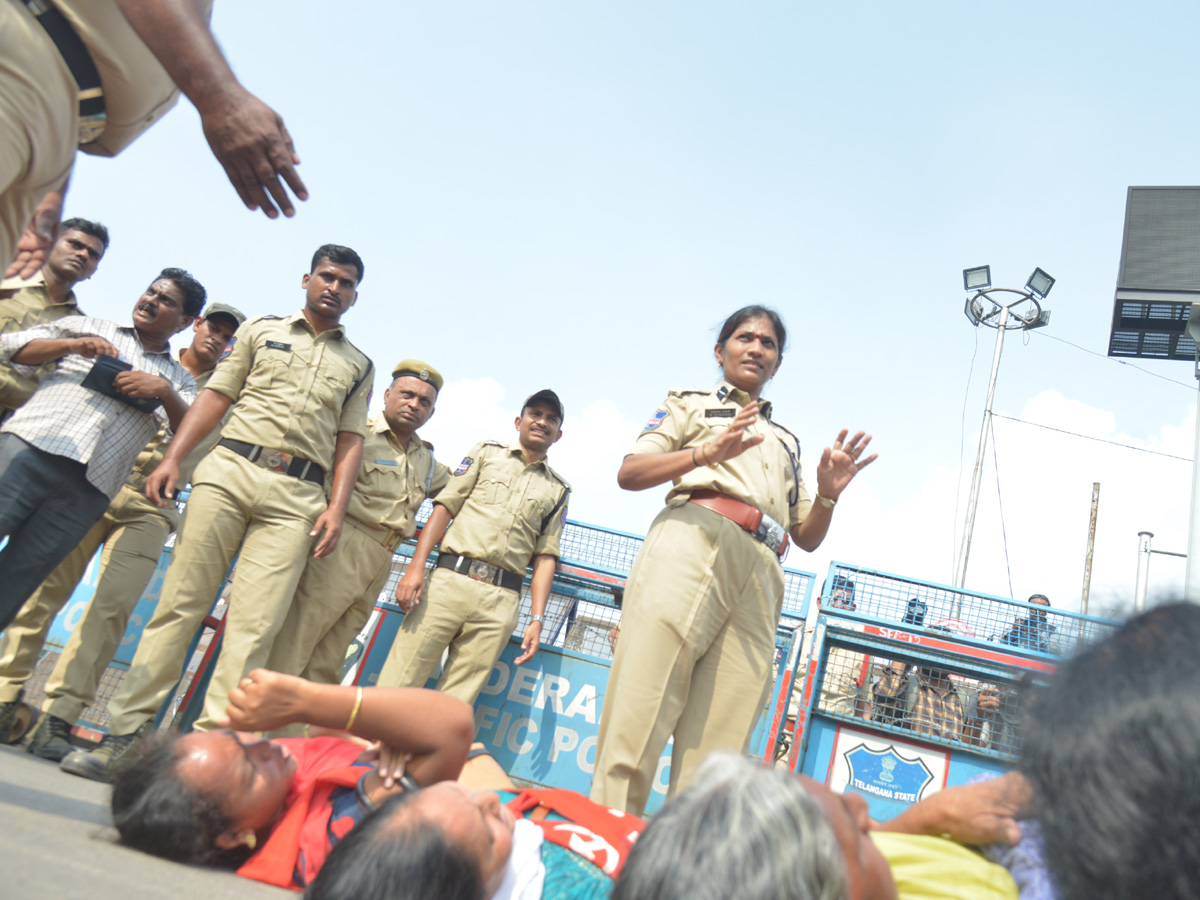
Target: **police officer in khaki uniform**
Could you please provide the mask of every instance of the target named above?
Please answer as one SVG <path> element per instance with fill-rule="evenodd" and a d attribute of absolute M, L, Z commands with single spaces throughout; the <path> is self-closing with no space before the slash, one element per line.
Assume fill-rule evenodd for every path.
<path fill-rule="evenodd" d="M 531 599 L 532 620 L 525 631 L 519 665 L 532 657 L 539 647 L 545 609 L 555 573 L 570 487 L 545 461 L 549 447 L 561 437 L 563 406 L 554 391 L 542 390 L 528 397 L 516 422 L 520 442 L 511 446 L 489 441 L 478 444 L 455 470 L 446 488 L 438 495 L 408 567 L 396 590 L 396 601 L 407 613 L 377 681 L 382 686 L 424 686 L 445 649 L 449 652 L 437 689 L 473 704 L 518 622 L 520 593 L 525 567 L 532 564 Z M 425 589 L 425 564 L 438 541 L 442 544 L 436 567 Z"/>
<path fill-rule="evenodd" d="M 765 704 L 774 653 L 774 638 L 785 587 L 780 559 L 788 536 L 809 552 L 823 541 L 838 496 L 857 472 L 875 458 L 857 461 L 870 438 L 860 433 L 847 442 L 844 430 L 832 449 L 826 448 L 817 469 L 818 492 L 814 506 L 800 477 L 799 444 L 791 433 L 771 420 L 771 406 L 759 397 L 778 367 L 787 335 L 775 311 L 752 305 L 736 312 L 725 321 L 714 351 L 725 380 L 713 391 L 673 391 L 649 421 L 617 475 L 621 487 L 637 491 L 672 481 L 666 507 L 655 520 L 629 574 L 622 612 L 621 633 L 610 672 L 600 726 L 592 800 L 640 815 L 652 789 L 658 761 L 669 737 L 674 734 L 670 781 L 671 793 L 686 785 L 698 764 L 713 750 L 744 751 L 757 718 Z"/>
<path fill-rule="evenodd" d="M 221 647 L 198 728 L 209 728 L 223 716 L 228 694 L 245 672 L 264 663 L 297 587 L 306 555 L 327 556 L 336 546 L 361 460 L 373 366 L 347 339 L 339 319 L 355 302 L 364 267 L 357 253 L 347 247 L 329 244 L 320 247 L 301 283 L 307 297 L 304 310 L 287 317 L 264 316 L 244 324 L 165 452 L 163 461 L 147 480 L 146 494 L 165 508 L 179 481 L 179 464 L 233 406 L 216 448 L 196 468 L 188 510 L 154 617 L 147 625 L 128 675 L 110 705 L 110 733 L 90 755 L 76 750 L 60 763 L 64 771 L 106 781 L 126 750 L 149 725 L 180 674 L 187 645 L 213 603 L 231 561 L 239 553 Z M 332 470 L 332 487 L 328 501 L 322 485 Z"/>
<path fill-rule="evenodd" d="M 80 218 L 71 218 L 62 223 L 60 235 L 52 247 L 45 264 L 31 279 L 11 278 L 0 281 L 0 333 L 20 331 L 68 316 L 84 315 L 77 305 L 73 287 L 93 276 L 107 248 L 109 240 L 107 229 L 103 225 Z M 37 377 L 27 377 L 6 366 L 0 367 L 0 421 L 27 401 L 36 389 L 41 377 L 54 367 L 52 363 L 39 368 Z"/>
<path fill-rule="evenodd" d="M 75 150 L 100 156 L 116 156 L 173 106 L 181 90 L 196 105 L 207 141 L 246 206 L 276 218 L 279 209 L 289 216 L 295 212 L 280 177 L 300 200 L 308 195 L 295 169 L 298 159 L 282 118 L 238 82 L 209 29 L 212 0 L 162 0 L 153 4 L 121 0 L 5 0 L 0 9 L 0 143 L 0 274 L 5 272 L 20 244 L 16 274 L 32 276 L 51 247 L 53 227 L 60 217 Z"/>
<path fill-rule="evenodd" d="M 0 643 L 0 704 L 20 699 L 24 684 L 31 675 L 53 618 L 71 598 L 96 550 L 104 544 L 96 590 L 46 682 L 42 716 L 28 749 L 37 756 L 58 761 L 70 751 L 70 729 L 94 698 L 100 677 L 116 652 L 131 614 L 154 572 L 169 534 L 178 528 L 180 515 L 175 507 L 160 508 L 145 498 L 146 477 L 158 466 L 173 434 L 164 427 L 137 457 L 133 471 L 101 519 L 23 607 Z M 238 308 L 214 302 L 196 319 L 192 344 L 178 353 L 181 364 L 194 376 L 198 388 L 203 388 L 232 336 L 246 317 Z M 221 433 L 216 429 L 181 464 L 181 479 L 189 481 L 196 465 L 215 445 Z M 20 728 L 9 731 L 8 743 L 16 743 L 25 731 Z"/>
<path fill-rule="evenodd" d="M 309 560 L 284 624 L 276 638 L 266 668 L 323 683 L 337 683 L 341 679 L 347 647 L 368 621 L 391 570 L 394 550 L 416 532 L 416 514 L 425 497 L 436 496 L 449 481 L 449 470 L 433 458 L 433 447 L 415 434 L 433 415 L 438 392 L 443 384 L 442 374 L 424 362 L 410 359 L 399 362 L 392 372 L 392 383 L 385 392 L 383 411 L 369 424 L 363 451 L 363 460 L 337 549 L 327 557 Z"/>

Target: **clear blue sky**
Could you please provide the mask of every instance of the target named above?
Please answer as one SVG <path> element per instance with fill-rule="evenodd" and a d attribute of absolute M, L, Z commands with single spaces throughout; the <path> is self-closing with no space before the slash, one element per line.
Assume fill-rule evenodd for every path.
<path fill-rule="evenodd" d="M 844 426 L 872 430 L 882 459 L 847 493 L 826 546 L 811 557 L 794 550 L 787 564 L 823 574 L 830 557 L 948 583 L 966 491 L 957 487 L 974 454 L 994 334 L 974 331 L 962 314 L 961 269 L 989 262 L 996 284 L 1020 287 L 1037 264 L 1056 276 L 1049 329 L 1006 342 L 996 412 L 1190 457 L 1196 386 L 1187 363 L 1147 363 L 1175 385 L 1049 338 L 1105 353 L 1128 185 L 1195 184 L 1198 7 L 1192 4 L 976 4 L 604 3 L 276 4 L 217 1 L 213 27 L 245 84 L 282 113 L 295 139 L 312 197 L 288 223 L 245 212 L 203 142 L 196 115 L 186 101 L 119 159 L 81 162 L 67 209 L 109 224 L 114 243 L 97 276 L 79 292 L 88 312 L 124 318 L 140 290 L 163 265 L 190 268 L 217 298 L 253 314 L 293 312 L 312 250 L 327 240 L 355 246 L 367 264 L 358 304 L 345 319 L 352 339 L 385 370 L 404 356 L 427 358 L 449 379 L 427 435 L 451 464 L 477 439 L 506 436 L 523 397 L 551 385 L 567 403 L 566 435 L 550 459 L 577 488 L 571 516 L 644 533 L 664 491 L 624 495 L 614 484 L 619 460 L 669 387 L 711 384 L 713 329 L 728 312 L 749 301 L 777 306 L 793 332 L 783 367 L 767 394 L 810 458 Z M 968 585 L 995 593 L 1046 591 L 1059 606 L 1078 607 L 1091 482 L 1103 484 L 1093 590 L 1102 606 L 1119 602 L 1133 584 L 1137 530 L 1154 530 L 1163 549 L 1185 549 L 1189 464 L 999 421 L 997 451 L 1008 553 L 1006 564 L 991 454 Z M 1151 588 L 1177 590 L 1183 567 L 1156 560 Z"/>

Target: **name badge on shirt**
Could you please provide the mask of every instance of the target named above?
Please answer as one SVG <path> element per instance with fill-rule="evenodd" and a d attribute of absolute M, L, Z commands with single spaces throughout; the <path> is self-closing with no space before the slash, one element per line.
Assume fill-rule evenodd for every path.
<path fill-rule="evenodd" d="M 730 408 L 718 408 L 714 409 L 705 409 L 705 418 L 732 418 L 736 416 L 737 410 Z"/>
<path fill-rule="evenodd" d="M 271 349 L 291 352 L 293 346 L 289 343 L 285 343 L 276 341 L 269 341 L 266 342 L 266 348 Z"/>
<path fill-rule="evenodd" d="M 386 465 L 395 467 L 399 465 L 395 460 L 385 459 L 377 459 L 375 460 L 376 464 Z"/>

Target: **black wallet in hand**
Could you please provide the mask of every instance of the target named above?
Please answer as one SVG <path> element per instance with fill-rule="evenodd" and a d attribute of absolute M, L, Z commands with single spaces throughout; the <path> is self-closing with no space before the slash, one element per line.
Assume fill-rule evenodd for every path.
<path fill-rule="evenodd" d="M 96 357 L 95 363 L 82 382 L 82 386 L 115 399 L 146 413 L 151 413 L 162 404 L 158 398 L 133 398 L 123 393 L 114 386 L 114 378 L 120 372 L 133 370 L 132 365 L 114 357 L 101 355 Z"/>

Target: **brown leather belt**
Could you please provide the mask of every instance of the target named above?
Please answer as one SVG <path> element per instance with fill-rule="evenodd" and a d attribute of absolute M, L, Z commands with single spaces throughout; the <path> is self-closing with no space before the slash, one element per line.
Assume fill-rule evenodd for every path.
<path fill-rule="evenodd" d="M 703 489 L 691 491 L 689 501 L 717 513 L 733 522 L 769 547 L 777 556 L 782 557 L 788 545 L 788 533 L 783 526 L 754 506 L 714 490 Z"/>

